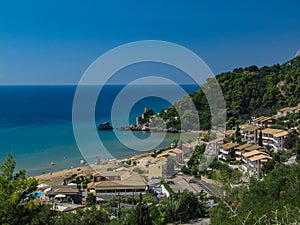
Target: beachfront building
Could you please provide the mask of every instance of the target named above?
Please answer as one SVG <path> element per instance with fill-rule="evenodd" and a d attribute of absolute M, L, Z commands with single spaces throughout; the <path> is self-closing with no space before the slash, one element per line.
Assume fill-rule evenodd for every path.
<path fill-rule="evenodd" d="M 161 158 L 157 160 L 157 161 L 150 164 L 149 163 L 148 170 L 148 177 L 149 179 L 158 178 L 167 178 L 167 158 Z"/>
<path fill-rule="evenodd" d="M 256 125 L 249 125 L 241 127 L 241 129 L 242 141 L 246 141 L 249 144 L 257 144 L 258 140 L 259 130 L 260 132 L 261 127 Z"/>
<path fill-rule="evenodd" d="M 283 130 L 277 129 L 268 128 L 263 130 L 262 131 L 263 146 L 268 146 L 272 148 L 276 151 L 281 151 L 285 150 L 284 145 L 284 139 L 287 137 L 288 133 L 288 132 Z"/>
<path fill-rule="evenodd" d="M 99 173 L 95 174 L 94 177 L 93 182 L 89 183 L 87 187 L 87 191 L 94 194 L 98 199 L 102 199 L 104 201 L 108 200 L 115 196 L 122 195 L 122 196 L 127 195 L 133 195 L 141 193 L 144 194 L 147 190 L 147 186 L 144 180 L 138 173 L 129 171 L 108 171 L 110 172 Z M 106 179 L 101 179 L 104 177 Z"/>
<path fill-rule="evenodd" d="M 123 170 L 121 171 L 107 171 L 99 173 L 94 173 L 93 176 L 93 181 L 96 182 L 108 180 L 113 181 L 123 180 L 127 178 L 126 177 L 130 176 L 130 171 Z"/>
<path fill-rule="evenodd" d="M 272 126 L 272 125 L 276 123 L 276 119 L 275 119 L 271 117 L 260 116 L 260 117 L 253 119 L 251 123 L 249 123 L 253 126 L 258 126 L 264 129 L 264 128 L 268 128 Z"/>
<path fill-rule="evenodd" d="M 70 184 L 68 185 L 64 185 L 52 186 L 52 187 L 47 189 L 47 192 L 45 189 L 45 196 L 47 201 L 56 201 L 65 202 L 69 199 L 72 203 L 77 204 L 81 204 L 82 200 L 82 192 L 77 188 L 77 184 Z"/>
<path fill-rule="evenodd" d="M 259 174 L 264 163 L 265 163 L 271 160 L 273 158 L 266 153 L 261 151 L 255 150 L 242 154 L 242 159 L 244 163 L 242 167 L 245 172 L 249 172 L 251 176 L 252 175 L 257 175 Z"/>

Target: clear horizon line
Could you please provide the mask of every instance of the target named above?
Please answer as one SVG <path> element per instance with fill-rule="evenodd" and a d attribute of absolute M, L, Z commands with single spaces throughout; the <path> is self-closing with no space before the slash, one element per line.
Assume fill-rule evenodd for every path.
<path fill-rule="evenodd" d="M 0 86 L 77 86 L 80 84 L 72 83 L 59 84 L 55 83 L 43 84 L 35 83 L 29 84 L 31 83 L 19 84 L 13 84 L 7 83 L 9 84 L 0 84 Z M 171 84 L 163 84 L 157 83 L 141 84 L 137 84 L 119 83 L 106 83 L 108 84 L 103 84 L 106 85 L 141 85 L 173 85 Z M 199 87 L 199 84 L 193 83 L 178 83 L 178 85 L 198 85 Z M 97 86 L 100 84 L 81 84 L 79 85 L 88 86 Z"/>

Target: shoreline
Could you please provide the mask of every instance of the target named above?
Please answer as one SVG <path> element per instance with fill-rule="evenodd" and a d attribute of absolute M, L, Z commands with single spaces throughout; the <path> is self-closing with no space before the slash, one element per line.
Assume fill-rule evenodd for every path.
<path fill-rule="evenodd" d="M 150 151 L 134 155 L 130 157 L 118 159 L 113 159 L 101 162 L 99 165 L 94 164 L 88 165 L 82 165 L 77 167 L 64 169 L 59 170 L 42 174 L 33 176 L 30 176 L 38 180 L 39 185 L 40 184 L 46 184 L 50 186 L 55 185 L 60 185 L 62 184 L 64 179 L 69 177 L 75 174 L 80 174 L 91 175 L 96 172 L 103 171 L 107 171 L 107 169 L 114 168 L 118 168 L 118 163 L 124 161 L 131 159 L 135 159 L 136 160 L 142 158 L 151 156 L 154 152 L 159 150 L 150 150 Z"/>

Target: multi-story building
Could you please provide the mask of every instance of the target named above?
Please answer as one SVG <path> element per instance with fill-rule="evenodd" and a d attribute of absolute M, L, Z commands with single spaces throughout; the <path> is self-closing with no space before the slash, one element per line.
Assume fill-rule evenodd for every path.
<path fill-rule="evenodd" d="M 175 159 L 172 157 L 162 157 L 151 163 L 148 167 L 148 177 L 149 179 L 158 178 L 164 178 L 164 179 L 175 174 L 175 168 L 176 164 L 173 159 Z"/>
<path fill-rule="evenodd" d="M 261 128 L 260 126 L 256 126 L 248 125 L 249 126 L 242 127 L 241 130 L 242 140 L 247 142 L 249 144 L 257 144 L 258 140 L 258 137 L 259 131 Z"/>
<path fill-rule="evenodd" d="M 221 146 L 224 144 L 224 138 L 217 138 L 213 140 L 212 140 L 209 142 L 207 144 L 206 150 L 208 154 L 216 156 L 220 153 Z"/>
<path fill-rule="evenodd" d="M 288 132 L 283 130 L 277 129 L 268 128 L 262 130 L 262 135 L 263 145 L 265 146 L 269 146 L 275 150 L 276 151 L 280 151 L 285 150 L 284 145 L 284 140 L 288 134 Z"/>
<path fill-rule="evenodd" d="M 227 143 L 223 145 L 222 146 L 220 150 L 220 153 L 219 158 L 227 159 L 228 158 L 234 158 L 235 156 L 235 152 L 234 148 L 240 145 L 236 143 Z"/>
<path fill-rule="evenodd" d="M 298 106 L 291 107 L 291 112 L 294 113 L 300 113 L 300 104 L 298 104 Z"/>
<path fill-rule="evenodd" d="M 177 148 L 171 150 L 169 151 L 175 155 L 175 158 L 178 163 L 184 163 L 184 155 L 182 150 Z"/>
<path fill-rule="evenodd" d="M 236 160 L 241 160 L 242 158 L 242 154 L 245 153 L 246 150 L 244 150 L 248 147 L 252 146 L 252 144 L 245 144 L 237 146 L 235 148 L 235 154 Z"/>
<path fill-rule="evenodd" d="M 94 177 L 93 182 L 89 183 L 87 189 L 88 192 L 93 193 L 96 197 L 107 200 L 117 195 L 133 195 L 137 193 L 145 193 L 147 189 L 147 186 L 144 180 L 138 173 L 129 171 L 110 171 L 111 176 L 103 176 L 107 178 L 103 180 L 101 175 L 98 180 L 99 174 L 95 174 L 96 177 Z M 119 174 L 119 176 L 116 175 Z"/>
<path fill-rule="evenodd" d="M 287 107 L 283 108 L 278 111 L 277 110 L 277 115 L 278 117 L 282 117 L 286 116 L 290 113 L 299 113 L 300 111 L 300 102 L 297 106 L 291 107 Z"/>
<path fill-rule="evenodd" d="M 267 153 L 256 150 L 253 151 L 245 153 L 242 155 L 242 159 L 244 163 L 242 167 L 244 171 L 246 171 L 250 173 L 252 175 L 257 174 L 257 175 L 259 174 L 264 163 L 265 163 L 271 160 L 272 158 Z"/>
<path fill-rule="evenodd" d="M 268 117 L 263 116 L 253 119 L 251 123 L 249 123 L 253 126 L 258 126 L 262 128 L 268 128 L 272 125 L 276 123 L 276 119 L 275 119 L 271 117 Z"/>
<path fill-rule="evenodd" d="M 283 130 L 270 128 L 263 128 L 260 126 L 252 125 L 248 125 L 250 126 L 245 126 L 241 128 L 242 140 L 247 142 L 249 144 L 254 144 L 258 145 L 259 141 L 260 132 L 262 132 L 262 138 L 263 144 L 264 146 L 268 146 L 272 148 L 276 151 L 280 151 L 284 150 L 284 140 L 289 132 Z M 261 125 L 264 126 L 266 125 Z"/>

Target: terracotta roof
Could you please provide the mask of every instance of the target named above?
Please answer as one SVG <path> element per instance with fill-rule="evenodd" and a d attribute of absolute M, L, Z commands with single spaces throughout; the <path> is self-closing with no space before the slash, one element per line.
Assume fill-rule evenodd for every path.
<path fill-rule="evenodd" d="M 289 135 L 288 134 L 288 132 L 287 131 L 284 131 L 274 134 L 275 137 L 280 137 Z"/>
<path fill-rule="evenodd" d="M 290 109 L 290 107 L 287 107 L 280 109 L 280 111 L 289 111 Z"/>
<path fill-rule="evenodd" d="M 223 142 L 224 138 L 217 138 L 213 140 L 210 140 L 209 143 Z"/>
<path fill-rule="evenodd" d="M 105 171 L 94 173 L 93 176 L 100 176 L 104 177 L 115 176 L 119 176 L 121 180 L 122 179 L 123 179 L 129 176 L 130 176 L 130 171 L 122 170 L 120 171 Z"/>
<path fill-rule="evenodd" d="M 261 154 L 265 155 L 269 155 L 267 153 L 256 150 L 252 150 L 254 151 L 248 152 L 243 154 L 243 156 L 247 158 L 250 157 Z"/>
<path fill-rule="evenodd" d="M 252 145 L 246 148 L 245 149 L 245 150 L 250 151 L 262 149 L 266 149 L 264 147 L 256 145 Z"/>
<path fill-rule="evenodd" d="M 226 150 L 239 146 L 239 144 L 235 143 L 227 143 L 223 145 L 223 149 Z"/>
<path fill-rule="evenodd" d="M 99 181 L 101 182 L 90 183 L 88 186 L 88 188 L 94 188 L 98 190 L 100 189 L 105 190 L 115 190 L 126 189 L 145 188 L 146 186 L 146 184 L 141 182 L 130 182 L 124 183 L 126 182 L 107 181 Z"/>
<path fill-rule="evenodd" d="M 261 116 L 261 117 L 256 118 L 252 121 L 257 122 L 264 122 L 270 120 L 272 120 L 272 118 L 270 117 Z"/>
<path fill-rule="evenodd" d="M 242 150 L 252 145 L 253 144 L 245 144 L 235 147 L 236 150 Z"/>
<path fill-rule="evenodd" d="M 225 130 L 225 135 L 231 135 L 235 134 L 235 130 L 227 130 L 226 132 Z"/>
<path fill-rule="evenodd" d="M 282 132 L 284 132 L 284 130 L 269 128 L 265 128 L 267 129 L 263 129 L 262 132 L 262 133 L 267 134 L 271 134 L 272 135 Z"/>
<path fill-rule="evenodd" d="M 269 159 L 270 161 L 272 158 L 272 157 L 262 154 L 261 155 L 257 155 L 253 157 L 252 157 L 249 159 L 253 162 L 264 159 L 264 161 Z"/>
<path fill-rule="evenodd" d="M 300 110 L 300 106 L 293 106 L 295 107 L 291 107 L 292 112 L 293 111 L 296 110 Z"/>
<path fill-rule="evenodd" d="M 65 188 L 59 188 L 55 190 L 54 189 L 54 193 L 78 193 L 79 192 L 77 188 L 73 188 L 67 187 Z"/>
<path fill-rule="evenodd" d="M 249 126 L 251 126 L 247 123 L 245 124 L 243 124 L 239 126 L 242 130 L 243 129 Z"/>
<path fill-rule="evenodd" d="M 249 132 L 254 131 L 260 129 L 260 126 L 252 126 L 250 125 L 248 126 L 244 128 L 243 127 L 243 131 L 251 131 Z"/>

